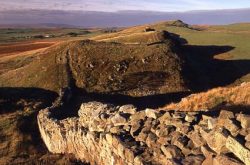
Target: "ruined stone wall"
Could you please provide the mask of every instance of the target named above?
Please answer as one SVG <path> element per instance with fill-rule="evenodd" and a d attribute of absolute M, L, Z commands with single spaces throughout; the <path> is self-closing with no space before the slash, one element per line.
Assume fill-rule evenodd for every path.
<path fill-rule="evenodd" d="M 214 113 L 202 112 L 186 112 L 164 111 L 158 111 L 151 109 L 142 110 L 140 111 L 131 105 L 117 106 L 95 102 L 83 103 L 78 112 L 78 117 L 64 119 L 59 121 L 52 118 L 53 111 L 57 111 L 53 107 L 40 111 L 38 117 L 39 128 L 43 139 L 50 152 L 55 153 L 72 153 L 79 159 L 85 162 L 89 162 L 92 164 L 102 164 L 106 165 L 115 164 L 165 164 L 218 164 L 229 165 L 250 164 L 250 115 L 243 112 L 239 113 L 223 110 Z"/>
<path fill-rule="evenodd" d="M 55 153 L 71 153 L 75 155 L 79 159 L 85 162 L 89 162 L 92 164 L 105 164 L 109 165 L 114 164 L 141 164 L 140 160 L 134 159 L 133 154 L 130 150 L 125 148 L 118 138 L 108 133 L 92 132 L 86 128 L 82 126 L 77 118 L 70 118 L 60 121 L 50 118 L 50 114 L 49 109 L 45 109 L 39 113 L 38 118 L 38 123 L 42 138 L 47 147 L 50 152 Z M 119 151 L 117 150 L 119 145 Z M 122 154 L 119 152 L 123 152 Z"/>

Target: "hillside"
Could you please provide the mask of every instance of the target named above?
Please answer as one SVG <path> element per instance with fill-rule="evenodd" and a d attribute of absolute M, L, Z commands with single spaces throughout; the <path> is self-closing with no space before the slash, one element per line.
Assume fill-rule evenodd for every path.
<path fill-rule="evenodd" d="M 183 60 L 174 52 L 177 46 L 175 41 L 165 32 L 145 32 L 140 34 L 133 33 L 128 37 L 121 36 L 115 39 L 121 43 L 85 41 L 75 41 L 62 43 L 54 46 L 44 51 L 22 59 L 23 65 L 19 66 L 20 62 L 16 63 L 16 58 L 7 59 L 1 70 L 5 70 L 0 76 L 0 86 L 5 87 L 35 87 L 55 91 L 70 86 L 74 86 L 82 89 L 88 92 L 109 93 L 116 93 L 134 96 L 141 96 L 177 92 L 183 91 L 187 90 L 182 72 L 183 64 Z M 130 44 L 124 43 L 129 38 Z"/>
<path fill-rule="evenodd" d="M 235 111 L 233 112 L 248 110 L 250 103 L 250 83 L 242 83 L 240 86 L 223 88 L 223 87 L 213 89 L 206 92 L 199 93 L 191 95 L 182 99 L 180 103 L 174 103 L 167 105 L 161 109 L 169 110 L 188 111 L 209 111 L 221 109 L 232 109 Z"/>
<path fill-rule="evenodd" d="M 140 36 L 147 28 L 154 31 L 148 32 L 148 36 L 155 34 L 158 31 L 167 31 L 172 38 L 183 45 L 178 47 L 178 54 L 183 57 L 185 64 L 184 74 L 186 75 L 186 82 L 189 82 L 189 88 L 194 91 L 202 91 L 220 86 L 231 85 L 238 85 L 243 82 L 250 81 L 249 77 L 250 67 L 249 53 L 250 51 L 248 43 L 250 42 L 249 37 L 250 31 L 248 30 L 249 24 L 237 24 L 221 26 L 191 26 L 177 20 L 178 21 L 168 21 L 144 25 L 127 28 L 117 33 L 105 34 L 90 38 L 99 41 L 121 42 L 128 43 L 134 42 L 133 41 L 134 36 Z"/>

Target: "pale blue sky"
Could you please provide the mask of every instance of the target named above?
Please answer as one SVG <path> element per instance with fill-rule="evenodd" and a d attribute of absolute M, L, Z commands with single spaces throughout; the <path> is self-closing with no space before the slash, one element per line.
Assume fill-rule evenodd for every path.
<path fill-rule="evenodd" d="M 202 10 L 227 9 L 250 8 L 250 0 L 0 0 L 0 10 L 19 9 L 38 9 L 61 10 L 71 10 L 94 11 L 109 11 L 132 10 L 141 10 L 162 11 L 170 12 L 175 11 L 179 11 Z"/>

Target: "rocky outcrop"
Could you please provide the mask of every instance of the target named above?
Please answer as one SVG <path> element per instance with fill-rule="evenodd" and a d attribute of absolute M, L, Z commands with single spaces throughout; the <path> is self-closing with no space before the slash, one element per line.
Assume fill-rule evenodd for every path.
<path fill-rule="evenodd" d="M 50 152 L 55 153 L 73 153 L 79 160 L 93 164 L 174 164 L 250 164 L 250 152 L 249 148 L 250 138 L 250 129 L 247 120 L 248 115 L 243 113 L 236 113 L 226 110 L 221 110 L 217 112 L 182 112 L 154 110 L 154 109 L 139 110 L 132 105 L 117 106 L 95 102 L 83 103 L 78 112 L 78 117 L 74 117 L 61 120 L 57 120 L 53 118 L 53 112 L 57 110 L 52 107 L 41 111 L 38 116 L 38 125 L 43 139 Z"/>

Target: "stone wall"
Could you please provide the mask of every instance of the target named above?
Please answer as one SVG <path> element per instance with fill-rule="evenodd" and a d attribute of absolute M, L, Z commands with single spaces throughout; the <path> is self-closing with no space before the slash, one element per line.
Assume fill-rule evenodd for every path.
<path fill-rule="evenodd" d="M 164 111 L 158 111 L 151 109 L 139 110 L 132 105 L 117 106 L 95 102 L 83 103 L 78 112 L 79 117 L 69 118 L 62 120 L 57 120 L 52 118 L 53 111 L 58 111 L 52 107 L 40 111 L 38 117 L 38 125 L 43 139 L 50 152 L 55 153 L 73 153 L 78 159 L 91 164 L 136 164 L 201 164 L 221 164 L 226 165 L 237 164 L 250 164 L 250 115 L 242 113 L 235 113 L 225 110 L 211 113 L 205 112 L 186 112 Z"/>
<path fill-rule="evenodd" d="M 71 99 L 71 88 L 67 88 L 63 89 L 59 92 L 59 96 L 52 106 L 40 111 L 37 117 L 38 125 L 40 132 L 42 138 L 44 142 L 48 149 L 51 153 L 74 154 L 76 158 L 84 162 L 88 162 L 92 164 L 118 164 L 139 164 L 137 165 L 143 164 L 139 158 L 135 158 L 133 152 L 124 145 L 119 138 L 112 134 L 108 132 L 100 131 L 88 131 L 92 128 L 86 126 L 88 121 L 85 122 L 82 120 L 91 119 L 90 111 L 91 111 L 98 107 L 103 109 L 102 104 L 93 103 L 87 110 L 88 116 L 77 118 L 69 118 L 62 120 L 58 120 L 53 117 L 55 112 L 59 110 L 59 107 L 63 106 L 63 104 Z M 83 106 L 81 112 L 83 113 L 85 111 Z"/>
<path fill-rule="evenodd" d="M 134 163 L 134 159 L 130 160 L 123 157 L 119 155 L 117 150 L 117 145 L 122 145 L 118 147 L 125 149 L 124 150 L 128 153 L 126 154 L 131 154 L 130 151 L 125 148 L 116 137 L 108 133 L 103 133 L 91 132 L 87 130 L 87 128 L 82 127 L 78 119 L 76 118 L 71 118 L 60 121 L 55 120 L 50 118 L 50 114 L 49 109 L 47 109 L 40 112 L 38 116 L 38 122 L 41 135 L 49 151 L 53 153 L 72 153 L 79 159 L 85 162 L 89 162 L 92 164 L 125 164 Z M 137 162 L 140 164 L 140 161 Z"/>

